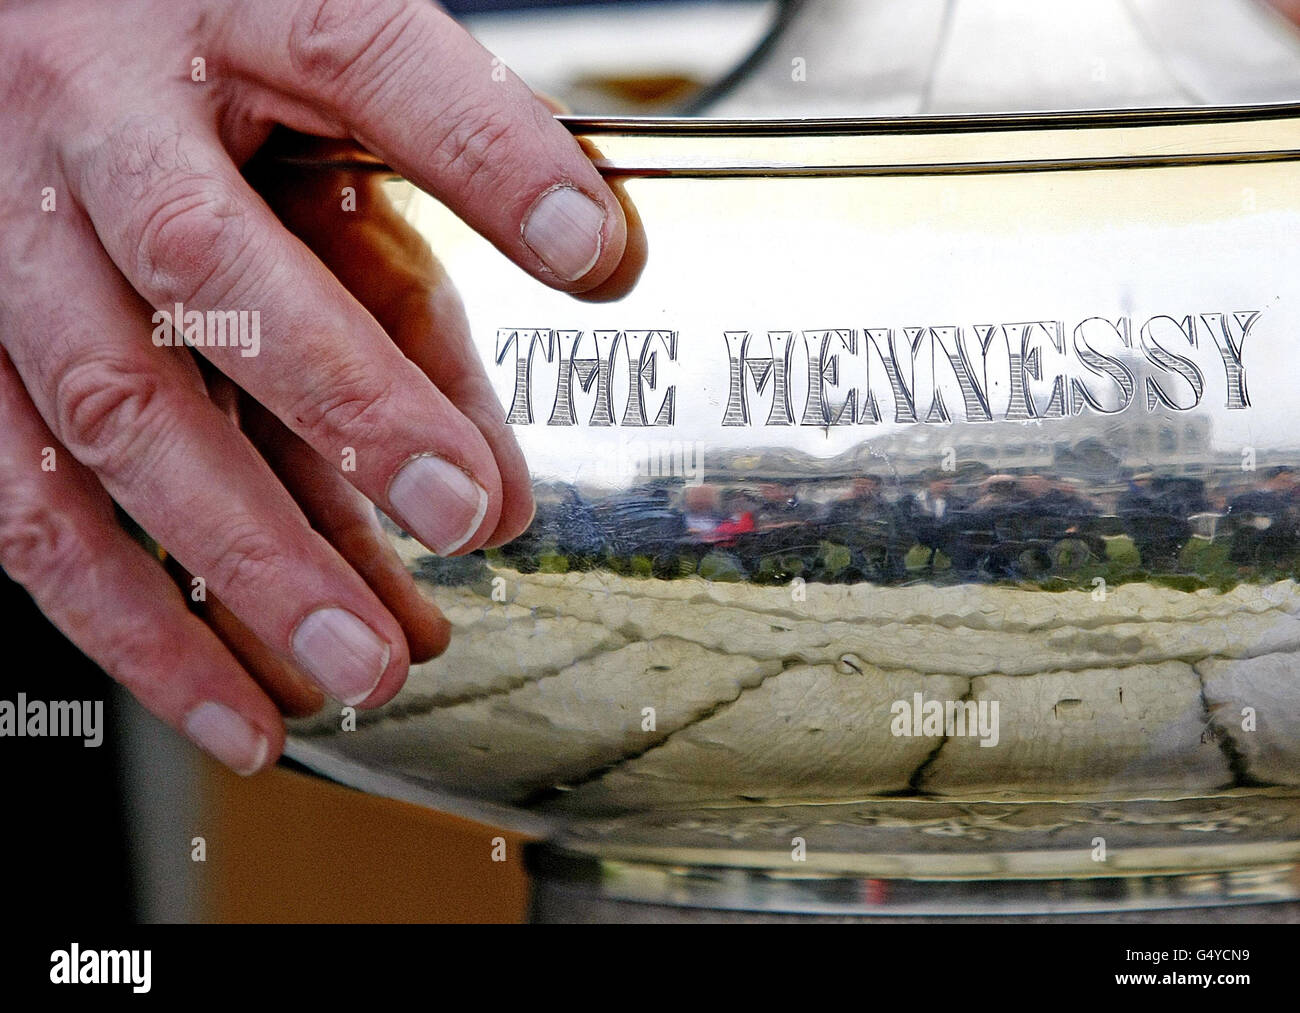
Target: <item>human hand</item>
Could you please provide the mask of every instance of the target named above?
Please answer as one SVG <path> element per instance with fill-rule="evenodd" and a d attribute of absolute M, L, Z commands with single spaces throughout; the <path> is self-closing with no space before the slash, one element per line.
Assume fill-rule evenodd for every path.
<path fill-rule="evenodd" d="M 0 201 L 0 563 L 63 632 L 154 712 L 232 768 L 248 774 L 275 760 L 284 745 L 281 712 L 310 712 L 328 695 L 365 707 L 394 696 L 410 664 L 444 648 L 449 625 L 409 580 L 376 523 L 373 502 L 435 552 L 454 555 L 505 542 L 525 529 L 533 511 L 526 468 L 473 351 L 452 288 L 381 210 L 346 233 L 309 236 L 320 257 L 287 230 L 239 172 L 279 125 L 322 137 L 353 138 L 441 200 L 540 281 L 572 293 L 593 292 L 613 275 L 623 255 L 627 228 L 617 200 L 551 112 L 441 11 L 418 0 L 34 0 L 0 9 L 0 84 L 6 141 L 0 159 L 9 181 Z M 154 311 L 179 305 L 204 314 L 258 314 L 260 341 L 158 348 Z M 204 615 L 196 615 L 160 565 L 115 522 L 113 500 L 152 536 L 205 592 Z M 298 198 L 298 233 L 313 231 Z"/>

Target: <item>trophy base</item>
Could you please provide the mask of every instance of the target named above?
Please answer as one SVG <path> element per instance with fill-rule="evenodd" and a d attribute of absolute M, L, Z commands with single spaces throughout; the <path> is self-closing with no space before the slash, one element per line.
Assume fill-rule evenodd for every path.
<path fill-rule="evenodd" d="M 1218 797 L 1127 801 L 944 801 L 914 798 L 763 806 L 758 811 L 722 806 L 612 817 L 575 823 L 561 836 L 532 846 L 527 862 L 534 881 L 533 916 L 537 921 L 676 920 L 759 918 L 1082 919 L 1097 916 L 1135 921 L 1300 921 L 1300 848 L 1295 831 L 1300 814 L 1290 793 L 1230 793 Z"/>
<path fill-rule="evenodd" d="M 979 922 L 1300 923 L 1300 865 L 1294 863 L 1235 869 L 1229 871 L 1069 878 L 961 880 L 880 879 L 844 874 L 791 873 L 790 868 L 686 865 L 606 860 L 541 843 L 530 846 L 527 861 L 532 880 L 530 920 L 539 923 L 623 923 L 840 921 L 863 922 L 944 922 L 957 920 Z"/>

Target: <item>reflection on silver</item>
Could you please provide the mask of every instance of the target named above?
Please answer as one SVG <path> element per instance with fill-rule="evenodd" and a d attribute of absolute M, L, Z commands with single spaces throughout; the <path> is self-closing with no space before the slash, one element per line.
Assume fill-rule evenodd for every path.
<path fill-rule="evenodd" d="M 792 867 L 830 876 L 1071 878 L 1152 874 L 1278 871 L 1268 897 L 1293 896 L 1300 757 L 1300 440 L 1293 427 L 1300 306 L 1300 107 L 792 126 L 568 121 L 611 167 L 642 222 L 649 253 L 637 287 L 614 302 L 581 304 L 529 280 L 432 200 L 395 181 L 394 192 L 457 280 L 484 360 L 533 471 L 538 509 L 533 528 L 511 546 L 443 561 L 394 528 L 392 541 L 458 627 L 447 656 L 414 669 L 405 692 L 342 734 L 333 713 L 295 725 L 298 754 L 365 787 L 367 768 L 416 788 L 522 812 L 577 851 L 611 861 Z M 771 162 L 842 167 L 842 172 L 719 178 L 709 168 Z M 647 153 L 689 172 L 641 171 Z"/>

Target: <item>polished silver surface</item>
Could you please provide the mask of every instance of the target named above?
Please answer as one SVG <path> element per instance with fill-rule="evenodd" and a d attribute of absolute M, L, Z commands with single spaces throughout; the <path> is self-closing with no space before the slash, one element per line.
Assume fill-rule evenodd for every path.
<path fill-rule="evenodd" d="M 296 724 L 289 754 L 351 784 L 518 826 L 608 865 L 646 870 L 636 882 L 663 885 L 671 868 L 747 868 L 833 882 L 1005 882 L 987 906 L 1047 910 L 1025 883 L 1170 877 L 1217 904 L 1242 900 L 1226 888 L 1266 874 L 1265 900 L 1295 899 L 1300 815 L 1300 438 L 1295 427 L 1300 288 L 1300 107 L 810 124 L 569 121 L 636 211 L 637 285 L 608 302 L 580 303 L 528 279 L 432 199 L 395 180 L 391 192 L 457 280 L 479 348 L 533 472 L 538 511 L 530 532 L 503 549 L 440 560 L 394 527 L 393 543 L 457 626 L 447 655 L 413 670 L 403 694 L 342 732 L 337 709 Z M 1058 907 L 1128 906 L 1147 894 L 1100 884 L 1062 893 Z M 345 157 L 296 171 L 384 172 Z M 808 906 L 791 891 L 750 906 Z M 737 175 L 716 168 L 777 165 L 783 170 Z M 707 890 L 670 900 L 718 904 Z"/>

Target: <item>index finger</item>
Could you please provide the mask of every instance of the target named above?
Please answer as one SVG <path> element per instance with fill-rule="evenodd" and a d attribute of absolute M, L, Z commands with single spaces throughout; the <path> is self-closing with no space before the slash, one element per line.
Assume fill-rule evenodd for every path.
<path fill-rule="evenodd" d="M 526 270 L 553 287 L 580 293 L 595 287 L 612 275 L 623 254 L 627 231 L 620 205 L 575 140 L 525 84 L 434 5 L 416 0 L 244 0 L 233 7 L 217 41 L 222 61 L 236 73 L 273 91 L 268 112 L 286 125 L 319 134 L 322 114 L 420 187 L 439 199 Z"/>

